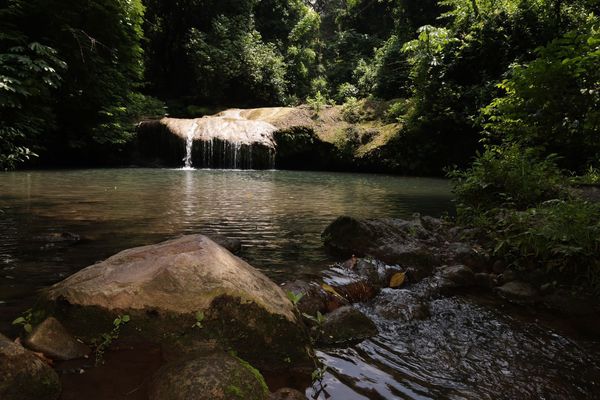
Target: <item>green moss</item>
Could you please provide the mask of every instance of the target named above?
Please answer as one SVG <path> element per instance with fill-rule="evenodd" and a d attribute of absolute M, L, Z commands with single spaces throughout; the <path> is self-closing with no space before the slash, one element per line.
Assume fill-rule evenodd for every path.
<path fill-rule="evenodd" d="M 254 368 L 251 364 L 244 360 L 238 357 L 234 354 L 230 354 L 237 359 L 241 366 L 242 366 L 252 374 L 260 385 L 262 392 L 266 395 L 268 395 L 269 391 L 268 387 L 264 378 L 258 369 Z"/>
<path fill-rule="evenodd" d="M 244 397 L 242 390 L 237 386 L 233 385 L 229 385 L 226 390 L 228 394 L 230 394 L 241 399 L 245 398 Z"/>

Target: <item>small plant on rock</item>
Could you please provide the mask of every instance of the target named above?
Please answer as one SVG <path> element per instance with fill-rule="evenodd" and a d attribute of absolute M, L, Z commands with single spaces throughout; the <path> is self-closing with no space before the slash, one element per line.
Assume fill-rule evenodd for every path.
<path fill-rule="evenodd" d="M 111 331 L 103 334 L 99 338 L 94 340 L 96 344 L 95 351 L 95 364 L 99 365 L 103 364 L 105 351 L 109 348 L 113 341 L 119 338 L 121 328 L 130 321 L 130 315 L 119 315 L 113 322 L 113 327 Z"/>

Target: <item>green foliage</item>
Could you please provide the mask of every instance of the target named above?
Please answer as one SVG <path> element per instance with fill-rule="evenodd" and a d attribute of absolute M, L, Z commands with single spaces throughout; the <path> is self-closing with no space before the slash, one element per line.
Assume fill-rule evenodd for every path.
<path fill-rule="evenodd" d="M 575 184 L 600 185 L 600 169 L 595 168 L 590 165 L 583 175 L 579 176 L 572 177 L 569 181 Z"/>
<path fill-rule="evenodd" d="M 12 321 L 12 325 L 21 325 L 23 329 L 26 334 L 30 334 L 33 330 L 33 326 L 39 324 L 43 319 L 45 315 L 43 311 L 38 310 L 34 311 L 33 309 L 28 309 L 23 312 L 21 316 Z"/>
<path fill-rule="evenodd" d="M 352 123 L 359 123 L 362 119 L 362 103 L 355 97 L 348 97 L 342 107 L 342 115 L 345 121 Z"/>
<path fill-rule="evenodd" d="M 120 334 L 121 328 L 129 322 L 130 322 L 130 316 L 126 314 L 117 316 L 113 322 L 113 326 L 111 331 L 101 334 L 100 337 L 93 340 L 95 346 L 94 350 L 95 354 L 95 361 L 96 365 L 101 365 L 104 361 L 104 355 L 106 350 L 110 347 L 113 342 L 118 339 Z"/>
<path fill-rule="evenodd" d="M 59 57 L 55 49 L 30 39 L 19 30 L 15 21 L 22 16 L 22 4 L 16 1 L 8 2 L 8 7 L 0 10 L 0 22 L 3 26 L 3 32 L 0 36 L 0 82 L 0 169 L 11 169 L 30 158 L 37 155 L 34 150 L 42 132 L 53 124 L 54 115 L 49 108 L 53 91 L 61 84 L 61 74 L 67 66 Z"/>
<path fill-rule="evenodd" d="M 545 201 L 565 197 L 565 190 L 562 186 L 564 179 L 556 165 L 556 156 L 550 156 L 545 159 L 540 159 L 536 150 L 515 145 L 507 145 L 490 147 L 474 161 L 473 166 L 464 171 L 455 171 L 450 174 L 454 184 L 454 192 L 458 203 L 459 217 L 468 218 L 474 214 L 498 207 L 509 208 L 524 210 Z"/>
<path fill-rule="evenodd" d="M 192 328 L 201 328 L 203 327 L 202 322 L 203 322 L 205 317 L 204 312 L 200 311 L 199 311 L 195 313 L 195 322 L 192 326 Z"/>
<path fill-rule="evenodd" d="M 301 299 L 302 299 L 303 295 L 302 293 L 294 293 L 290 291 L 287 291 L 286 294 L 288 298 L 296 308 L 298 304 Z"/>
<path fill-rule="evenodd" d="M 321 94 L 321 91 L 317 91 L 314 97 L 308 97 L 307 99 L 307 103 L 316 115 L 317 114 L 327 105 L 328 101 L 326 97 Z"/>
<path fill-rule="evenodd" d="M 252 20 L 248 21 L 241 17 L 229 18 L 221 15 L 213 21 L 212 30 L 208 33 L 204 33 L 192 27 L 187 45 L 189 57 L 195 66 L 197 87 L 205 98 L 211 98 L 219 101 L 227 101 L 223 94 L 232 94 L 234 88 L 237 93 L 246 95 L 251 92 L 257 101 L 266 104 L 282 104 L 286 94 L 285 75 L 286 71 L 283 57 L 278 52 L 274 44 L 265 44 L 262 40 L 260 33 L 255 30 Z M 243 98 L 233 98 L 234 101 L 243 102 Z"/>
<path fill-rule="evenodd" d="M 345 82 L 338 86 L 337 93 L 335 97 L 336 101 L 343 103 L 347 101 L 350 98 L 356 98 L 359 92 L 358 88 L 354 85 L 348 82 Z"/>
<path fill-rule="evenodd" d="M 484 110 L 484 114 L 487 118 L 486 128 L 496 136 L 509 141 L 542 148 L 547 153 L 560 152 L 564 157 L 564 166 L 580 172 L 591 163 L 597 163 L 600 152 L 600 66 L 600 24 L 596 27 L 589 26 L 580 32 L 570 32 L 555 40 L 546 46 L 536 50 L 537 58 L 528 64 L 512 66 L 510 78 L 503 81 L 499 86 L 507 95 L 493 100 Z"/>
<path fill-rule="evenodd" d="M 399 99 L 390 104 L 388 108 L 385 113 L 385 120 L 391 123 L 399 122 L 403 122 L 408 114 L 412 105 L 411 101 L 408 99 Z"/>
<path fill-rule="evenodd" d="M 579 200 L 566 201 L 554 200 L 520 211 L 505 209 L 496 209 L 488 211 L 479 218 L 477 226 L 487 229 L 491 238 L 495 256 L 505 259 L 511 266 L 524 271 L 540 270 L 567 283 L 575 283 L 593 289 L 600 294 L 600 262 L 597 256 L 600 249 L 600 206 Z"/>

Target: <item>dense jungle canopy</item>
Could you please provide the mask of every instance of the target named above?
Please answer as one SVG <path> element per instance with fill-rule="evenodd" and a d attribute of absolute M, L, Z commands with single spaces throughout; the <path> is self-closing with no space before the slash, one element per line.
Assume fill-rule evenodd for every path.
<path fill-rule="evenodd" d="M 450 165 L 466 166 L 483 147 L 505 143 L 533 148 L 543 157 L 558 152 L 560 167 L 579 173 L 598 166 L 600 117 L 600 39 L 599 4 L 597 0 L 249 0 L 238 1 L 192 0 L 1 0 L 0 5 L 0 166 L 14 169 L 25 161 L 34 165 L 108 165 L 119 163 L 119 155 L 135 135 L 135 125 L 141 118 L 161 116 L 197 116 L 228 107 L 343 104 L 349 120 L 359 120 L 364 99 L 386 102 L 380 117 L 399 124 L 385 157 L 390 169 L 397 173 L 439 175 Z"/>

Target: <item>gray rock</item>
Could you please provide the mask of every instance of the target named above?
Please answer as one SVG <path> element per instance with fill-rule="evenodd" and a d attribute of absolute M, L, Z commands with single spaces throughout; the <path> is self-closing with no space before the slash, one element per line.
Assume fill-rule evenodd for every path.
<path fill-rule="evenodd" d="M 334 221 L 322 232 L 322 238 L 327 249 L 332 252 L 348 257 L 354 255 L 358 257 L 371 256 L 388 264 L 401 264 L 430 270 L 439 263 L 439 259 L 430 249 L 428 243 L 436 240 L 430 231 L 424 228 L 419 220 L 410 221 L 392 218 L 359 220 L 346 216 L 341 216 Z"/>
<path fill-rule="evenodd" d="M 517 303 L 528 303 L 535 302 L 538 294 L 536 290 L 532 286 L 527 283 L 519 281 L 511 281 L 495 289 L 498 294 L 502 297 L 509 301 Z"/>
<path fill-rule="evenodd" d="M 487 263 L 487 259 L 486 255 L 479 251 L 476 251 L 471 245 L 464 243 L 452 243 L 448 248 L 452 256 L 456 262 L 467 265 L 469 267 L 475 270 L 479 270 L 484 269 Z"/>
<path fill-rule="evenodd" d="M 491 289 L 495 287 L 496 285 L 496 280 L 497 276 L 493 274 L 483 273 L 476 273 L 474 277 L 474 284 L 479 287 L 487 289 Z"/>
<path fill-rule="evenodd" d="M 167 364 L 157 371 L 150 385 L 149 392 L 149 400 L 227 400 L 232 399 L 265 400 L 270 396 L 262 375 L 257 370 L 244 361 L 223 352 L 214 352 L 214 353 L 194 356 L 194 358 L 178 360 Z"/>
<path fill-rule="evenodd" d="M 439 272 L 440 277 L 453 283 L 457 287 L 468 287 L 473 285 L 474 281 L 474 274 L 471 268 L 464 265 L 454 265 L 441 268 Z"/>
<path fill-rule="evenodd" d="M 350 306 L 344 306 L 328 314 L 322 328 L 322 332 L 319 339 L 319 342 L 326 345 L 339 345 L 361 341 L 377 334 L 378 331 L 374 323 L 368 317 L 358 310 Z"/>
<path fill-rule="evenodd" d="M 5 400 L 56 400 L 59 396 L 61 392 L 61 387 L 59 378 L 55 371 L 31 352 L 0 334 L 0 399 Z"/>
<path fill-rule="evenodd" d="M 84 344 L 76 340 L 62 325 L 59 321 L 52 317 L 49 317 L 33 329 L 31 333 L 24 342 L 25 346 L 35 351 L 40 352 L 53 359 L 60 360 L 68 360 L 81 358 L 89 354 L 91 350 Z"/>
<path fill-rule="evenodd" d="M 281 388 L 276 391 L 269 396 L 269 400 L 307 400 L 305 394 L 297 390 L 289 388 Z"/>

